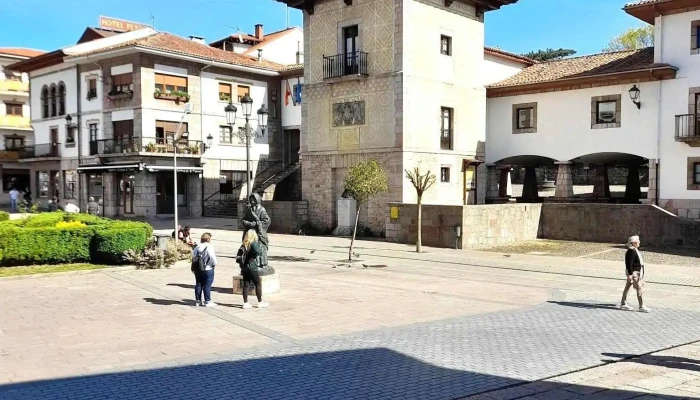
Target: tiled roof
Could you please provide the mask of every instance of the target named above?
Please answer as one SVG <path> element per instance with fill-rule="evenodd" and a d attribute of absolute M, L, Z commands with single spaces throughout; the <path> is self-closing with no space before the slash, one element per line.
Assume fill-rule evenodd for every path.
<path fill-rule="evenodd" d="M 4 54 L 19 57 L 25 57 L 29 58 L 44 54 L 44 51 L 25 48 L 0 48 L 0 54 Z"/>
<path fill-rule="evenodd" d="M 502 50 L 498 48 L 491 47 L 485 46 L 484 49 L 485 53 L 504 58 L 510 59 L 530 65 L 537 63 L 535 60 L 516 54 Z"/>
<path fill-rule="evenodd" d="M 74 55 L 70 58 L 102 53 L 107 51 L 134 46 L 162 51 L 177 54 L 201 58 L 207 61 L 213 60 L 214 61 L 236 65 L 274 71 L 280 71 L 284 66 L 264 59 L 260 61 L 252 57 L 211 47 L 205 44 L 195 42 L 178 36 L 163 32 L 160 32 L 154 35 L 85 53 Z"/>
<path fill-rule="evenodd" d="M 670 1 L 668 0 L 638 0 L 640 1 L 631 2 L 626 4 L 623 8 L 627 8 L 646 5 L 650 5 L 656 3 L 661 3 Z"/>
<path fill-rule="evenodd" d="M 504 80 L 488 86 L 492 88 L 527 85 L 569 79 L 635 71 L 658 67 L 669 66 L 668 64 L 654 64 L 654 48 L 650 47 L 645 49 L 596 54 L 553 61 L 538 63 L 526 68 L 519 73 Z"/>

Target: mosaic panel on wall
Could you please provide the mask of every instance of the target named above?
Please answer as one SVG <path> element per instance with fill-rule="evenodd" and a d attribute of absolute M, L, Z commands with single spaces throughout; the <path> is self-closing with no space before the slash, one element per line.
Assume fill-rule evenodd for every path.
<path fill-rule="evenodd" d="M 361 125 L 365 124 L 365 101 L 354 101 L 352 102 L 333 103 L 333 127 L 357 125 Z"/>

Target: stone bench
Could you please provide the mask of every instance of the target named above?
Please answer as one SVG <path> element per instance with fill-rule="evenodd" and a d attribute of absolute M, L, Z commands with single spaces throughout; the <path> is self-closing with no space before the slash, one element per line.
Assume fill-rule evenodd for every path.
<path fill-rule="evenodd" d="M 279 272 L 275 272 L 274 274 L 261 276 L 262 290 L 262 295 L 265 296 L 271 294 L 276 293 L 280 291 L 280 279 Z M 241 275 L 233 276 L 233 294 L 243 294 L 243 279 Z M 255 295 L 255 291 L 254 288 L 249 288 L 249 295 Z"/>

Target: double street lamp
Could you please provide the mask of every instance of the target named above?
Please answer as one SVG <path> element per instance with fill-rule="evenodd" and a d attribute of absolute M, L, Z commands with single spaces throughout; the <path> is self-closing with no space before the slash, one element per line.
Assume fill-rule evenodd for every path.
<path fill-rule="evenodd" d="M 268 122 L 268 111 L 264 103 L 257 112 L 258 120 L 258 125 L 260 132 L 252 130 L 249 120 L 252 114 L 253 99 L 247 94 L 240 99 L 240 103 L 245 120 L 245 127 L 243 131 L 234 131 L 234 126 L 236 122 L 237 107 L 229 99 L 229 103 L 225 108 L 226 117 L 232 133 L 236 135 L 240 140 L 245 140 L 246 150 L 246 183 L 247 195 L 246 200 L 250 197 L 252 191 L 251 182 L 250 149 L 250 143 L 251 139 L 260 138 L 264 137 Z"/>

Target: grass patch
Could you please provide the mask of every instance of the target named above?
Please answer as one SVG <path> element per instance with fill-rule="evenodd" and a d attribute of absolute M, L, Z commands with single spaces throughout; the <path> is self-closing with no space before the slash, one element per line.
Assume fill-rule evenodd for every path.
<path fill-rule="evenodd" d="M 74 271 L 79 271 L 101 269 L 106 268 L 109 266 L 95 264 L 83 263 L 78 263 L 74 264 L 46 265 L 31 266 L 5 267 L 0 268 L 0 278 L 28 275 Z"/>

